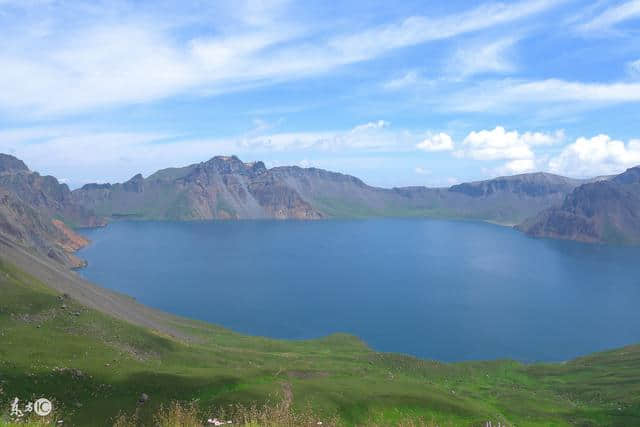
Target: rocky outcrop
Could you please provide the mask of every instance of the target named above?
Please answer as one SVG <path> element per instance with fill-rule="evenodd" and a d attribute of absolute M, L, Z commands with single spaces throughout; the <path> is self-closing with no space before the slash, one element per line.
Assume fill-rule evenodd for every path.
<path fill-rule="evenodd" d="M 522 223 L 518 228 L 532 236 L 575 240 L 586 242 L 619 243 L 636 244 L 640 243 L 640 167 L 635 167 L 613 178 L 581 185 L 568 195 L 560 206 L 548 209 Z"/>
<path fill-rule="evenodd" d="M 23 172 L 28 172 L 29 170 L 25 163 L 13 156 L 6 154 L 0 153 L 0 174 L 8 173 Z"/>
<path fill-rule="evenodd" d="M 91 227 L 105 224 L 105 220 L 83 206 L 74 202 L 70 190 L 66 184 L 59 183 L 55 177 L 49 176 L 42 176 L 36 172 L 30 171 L 23 162 L 4 153 L 0 159 L 0 188 L 13 194 L 26 204 L 30 206 L 45 216 L 62 219 L 67 223 L 79 227 Z"/>
<path fill-rule="evenodd" d="M 20 244 L 68 266 L 79 267 L 84 263 L 72 254 L 87 242 L 72 231 L 70 226 L 96 226 L 105 224 L 105 220 L 95 215 L 83 206 L 73 202 L 69 188 L 64 184 L 59 183 L 56 178 L 49 176 L 42 176 L 35 172 L 30 171 L 22 161 L 10 155 L 0 154 L 0 234 Z"/>
<path fill-rule="evenodd" d="M 72 254 L 79 248 L 77 240 L 72 246 L 69 238 L 51 219 L 25 203 L 13 194 L 0 188 L 0 235 L 20 245 L 69 267 L 79 267 L 83 265 L 82 261 Z"/>

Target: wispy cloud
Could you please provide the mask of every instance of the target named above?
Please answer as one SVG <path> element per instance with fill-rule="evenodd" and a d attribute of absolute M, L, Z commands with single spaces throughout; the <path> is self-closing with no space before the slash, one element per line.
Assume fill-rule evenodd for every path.
<path fill-rule="evenodd" d="M 468 11 L 438 18 L 431 18 L 423 16 L 414 16 L 406 19 L 399 23 L 371 29 L 355 34 L 334 38 L 328 44 L 343 56 L 355 60 L 361 60 L 374 57 L 390 50 L 414 45 L 431 41 L 440 40 L 489 28 L 498 25 L 514 21 L 545 11 L 562 3 L 558 1 L 542 0 L 535 0 L 512 3 L 495 3 L 485 4 Z"/>
<path fill-rule="evenodd" d="M 407 88 L 414 88 L 418 86 L 423 84 L 424 80 L 418 71 L 414 70 L 410 70 L 401 76 L 391 79 L 387 81 L 382 83 L 382 88 L 388 90 L 397 90 Z"/>
<path fill-rule="evenodd" d="M 578 29 L 583 32 L 588 32 L 593 35 L 600 35 L 599 32 L 609 30 L 616 25 L 625 21 L 638 18 L 640 17 L 640 0 L 633 0 L 631 1 L 624 2 L 616 6 L 607 8 L 602 12 L 589 20 L 579 25 Z"/>
<path fill-rule="evenodd" d="M 213 21 L 213 30 L 185 38 L 190 26 L 205 24 L 192 15 L 187 19 L 177 15 L 174 23 L 156 18 L 151 12 L 137 13 L 125 1 L 117 6 L 99 2 L 67 11 L 55 4 L 48 5 L 46 14 L 26 19 L 23 25 L 10 25 L 12 10 L 0 23 L 8 23 L 0 33 L 5 40 L 0 58 L 0 111 L 16 114 L 56 115 L 86 111 L 102 107 L 153 101 L 179 94 L 216 94 L 320 74 L 351 63 L 373 59 L 392 50 L 481 30 L 537 14 L 556 5 L 556 0 L 534 0 L 507 4 L 489 3 L 468 11 L 437 17 L 413 16 L 397 23 L 336 36 L 311 36 L 313 25 L 299 23 L 287 15 L 287 2 L 239 2 L 239 13 L 227 13 L 231 22 Z M 42 28 L 41 32 L 17 39 L 12 35 L 33 32 L 33 28 Z M 92 10 L 91 18 L 87 18 L 85 9 Z M 203 20 L 213 15 L 207 9 Z M 11 44 L 5 42 L 10 39 L 18 41 Z"/>
<path fill-rule="evenodd" d="M 447 64 L 447 73 L 454 76 L 468 77 L 475 74 L 492 72 L 497 73 L 503 73 L 515 71 L 516 67 L 510 55 L 510 50 L 518 40 L 510 37 L 485 43 L 476 41 L 458 49 Z"/>
<path fill-rule="evenodd" d="M 575 82 L 558 79 L 550 79 L 535 81 L 526 81 L 514 79 L 482 81 L 468 88 L 453 92 L 440 104 L 441 108 L 452 111 L 467 111 L 472 112 L 495 111 L 501 111 L 525 108 L 534 104 L 572 103 L 579 104 L 581 108 L 585 108 L 606 105 L 640 102 L 640 83 L 619 82 L 603 83 L 591 83 Z"/>

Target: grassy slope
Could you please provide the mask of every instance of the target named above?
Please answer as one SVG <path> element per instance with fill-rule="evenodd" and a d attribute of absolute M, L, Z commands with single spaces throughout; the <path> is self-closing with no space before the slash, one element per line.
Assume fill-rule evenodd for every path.
<path fill-rule="evenodd" d="M 216 407 L 238 402 L 249 403 L 281 399 L 284 388 L 292 391 L 294 408 L 304 408 L 309 401 L 320 418 L 336 414 L 347 424 L 392 423 L 399 419 L 420 417 L 446 425 L 479 425 L 487 420 L 507 422 L 512 425 L 640 425 L 640 345 L 583 358 L 565 364 L 523 365 L 508 361 L 443 364 L 400 355 L 376 353 L 352 336 L 338 335 L 311 341 L 284 341 L 239 335 L 219 327 L 193 321 L 182 321 L 174 325 L 193 338 L 187 342 L 178 341 L 109 317 L 64 298 L 6 262 L 0 262 L 0 409 L 0 414 L 8 411 L 10 401 L 15 397 L 27 400 L 45 396 L 53 398 L 65 425 L 99 425 L 98 419 L 106 423 L 120 411 L 134 412 L 139 394 L 148 393 L 150 400 L 138 410 L 146 424 L 161 402 L 196 399 L 214 416 Z"/>

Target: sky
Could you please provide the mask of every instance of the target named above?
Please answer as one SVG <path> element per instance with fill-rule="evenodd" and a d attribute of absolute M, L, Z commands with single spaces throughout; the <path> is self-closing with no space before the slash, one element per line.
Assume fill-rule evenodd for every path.
<path fill-rule="evenodd" d="M 0 0 L 0 151 L 22 158 L 34 171 L 54 175 L 74 188 L 88 182 L 123 182 L 139 172 L 146 176 L 159 169 L 204 161 L 216 155 L 236 155 L 245 161 L 263 160 L 268 167 L 287 165 L 322 168 L 355 175 L 373 185 L 385 187 L 413 185 L 439 186 L 525 172 L 544 171 L 574 177 L 588 177 L 618 173 L 640 162 L 640 0 L 600 1 L 552 0 L 493 1 L 358 0 L 341 2 L 269 0 L 204 1 Z"/>

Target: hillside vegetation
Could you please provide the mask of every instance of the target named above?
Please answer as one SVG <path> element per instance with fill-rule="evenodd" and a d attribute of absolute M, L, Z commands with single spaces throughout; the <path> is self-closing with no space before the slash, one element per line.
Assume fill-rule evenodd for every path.
<path fill-rule="evenodd" d="M 54 401 L 56 420 L 63 420 L 65 425 L 102 425 L 153 424 L 159 414 L 186 416 L 204 424 L 208 418 L 228 416 L 238 423 L 252 414 L 265 425 L 265 416 L 286 420 L 324 421 L 324 425 L 393 425 L 400 422 L 430 425 L 484 425 L 488 421 L 509 425 L 638 425 L 640 421 L 640 346 L 635 346 L 585 357 L 567 363 L 525 365 L 510 361 L 442 363 L 400 355 L 375 352 L 355 337 L 339 334 L 311 341 L 285 341 L 240 335 L 213 325 L 168 316 L 161 321 L 166 328 L 154 329 L 127 323 L 78 303 L 71 295 L 63 295 L 5 261 L 0 262 L 0 406 L 7 424 L 10 403 L 16 396 L 24 402 L 45 396 Z M 179 331 L 174 337 L 160 329 Z M 177 407 L 171 404 L 175 401 L 183 402 Z M 149 399 L 140 401 L 143 392 Z"/>

